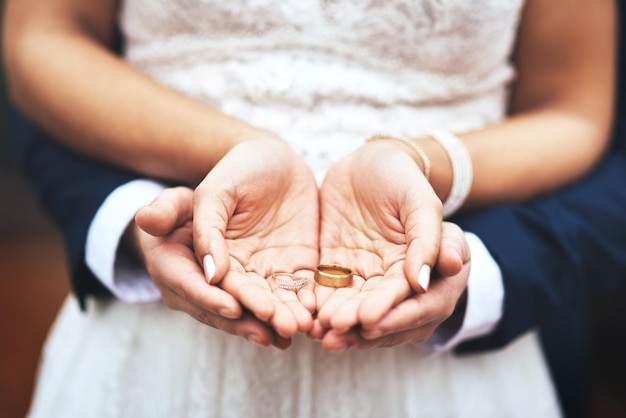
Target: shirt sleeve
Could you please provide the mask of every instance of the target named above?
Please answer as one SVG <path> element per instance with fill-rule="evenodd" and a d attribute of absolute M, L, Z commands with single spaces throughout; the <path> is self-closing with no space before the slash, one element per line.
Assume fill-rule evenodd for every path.
<path fill-rule="evenodd" d="M 85 248 L 86 264 L 94 274 L 112 294 L 121 300 L 128 303 L 146 303 L 158 301 L 160 297 L 160 293 L 143 266 L 134 258 L 120 250 L 120 244 L 123 234 L 138 210 L 153 201 L 166 186 L 154 181 L 141 179 L 132 181 L 124 184 L 115 189 L 104 201 L 98 210 L 89 228 Z"/>
<path fill-rule="evenodd" d="M 502 317 L 504 296 L 504 289 L 502 275 L 498 265 L 478 236 L 472 233 L 466 232 L 465 235 L 471 251 L 471 268 L 467 288 L 467 301 L 465 310 L 457 314 L 463 316 L 460 327 L 446 327 L 445 323 L 437 329 L 424 345 L 436 351 L 450 350 L 464 341 L 486 335 L 492 332 Z"/>

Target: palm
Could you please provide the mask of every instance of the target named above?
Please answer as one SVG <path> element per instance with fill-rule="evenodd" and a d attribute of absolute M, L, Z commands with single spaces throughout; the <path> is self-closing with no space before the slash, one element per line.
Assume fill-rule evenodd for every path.
<path fill-rule="evenodd" d="M 423 177 L 418 167 L 403 150 L 380 147 L 373 147 L 349 156 L 330 170 L 321 189 L 321 209 L 322 217 L 320 241 L 322 262 L 331 262 L 349 266 L 355 273 L 355 280 L 352 287 L 334 290 L 320 285 L 316 287 L 319 313 L 318 317 L 324 326 L 343 331 L 357 324 L 371 324 L 377 321 L 396 304 L 408 297 L 412 291 L 405 263 L 409 246 L 425 228 L 420 228 L 420 196 L 431 197 L 428 193 L 434 193 Z"/>
<path fill-rule="evenodd" d="M 222 286 L 260 319 L 271 323 L 279 334 L 287 337 L 297 331 L 305 331 L 311 326 L 311 312 L 315 306 L 311 285 L 297 293 L 277 287 L 267 278 L 274 272 L 297 272 L 308 275 L 318 261 L 318 201 L 316 184 L 311 173 L 301 161 L 281 144 L 249 144 L 245 147 L 231 151 L 213 170 L 197 191 L 196 218 L 206 214 L 206 218 L 196 220 L 195 228 L 198 235 L 196 248 L 215 244 L 215 231 L 219 233 L 229 259 Z M 205 244 L 203 236 L 212 241 Z"/>

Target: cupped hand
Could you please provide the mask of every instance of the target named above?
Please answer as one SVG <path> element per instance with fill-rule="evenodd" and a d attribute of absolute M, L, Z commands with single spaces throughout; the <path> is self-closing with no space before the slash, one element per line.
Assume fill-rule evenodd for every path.
<path fill-rule="evenodd" d="M 467 286 L 470 269 L 470 250 L 464 235 L 459 227 L 445 221 L 442 227 L 441 249 L 430 287 L 426 293 L 415 293 L 392 308 L 377 322 L 360 328 L 354 328 L 346 332 L 316 330 L 325 348 L 330 351 L 341 351 L 348 348 L 363 348 L 386 347 L 408 343 L 422 343 L 429 339 L 435 330 L 445 322 L 447 326 L 445 338 L 450 338 L 461 326 L 464 315 L 464 305 L 460 302 Z M 450 318 L 454 311 L 456 318 Z M 321 326 L 316 323 L 316 329 Z"/>
<path fill-rule="evenodd" d="M 320 242 L 322 263 L 336 263 L 352 268 L 355 274 L 352 287 L 336 289 L 317 285 L 315 289 L 318 309 L 317 324 L 310 335 L 318 339 L 329 327 L 337 332 L 346 332 L 356 325 L 370 326 L 378 322 L 396 305 L 414 293 L 423 293 L 428 287 L 432 267 L 438 259 L 442 219 L 442 207 L 441 202 L 404 145 L 398 141 L 375 141 L 366 144 L 336 164 L 328 171 L 320 192 L 321 226 Z"/>
<path fill-rule="evenodd" d="M 303 160 L 285 144 L 276 140 L 260 140 L 238 144 L 216 165 L 197 188 L 194 195 L 194 248 L 210 282 L 217 284 L 229 293 L 259 319 L 270 324 L 282 337 L 288 337 L 297 332 L 307 332 L 312 325 L 312 313 L 315 308 L 311 270 L 317 265 L 319 254 L 318 234 L 319 228 L 318 190 L 312 173 Z M 278 287 L 270 276 L 278 272 L 294 273 L 311 278 L 306 287 L 296 292 Z"/>
<path fill-rule="evenodd" d="M 136 221 L 130 230 L 138 253 L 143 260 L 149 274 L 161 293 L 164 303 L 171 309 L 182 311 L 204 324 L 247 339 L 257 344 L 266 346 L 271 344 L 285 350 L 290 344 L 290 339 L 279 336 L 271 327 L 247 313 L 243 312 L 239 303 L 233 296 L 222 289 L 208 284 L 202 271 L 195 258 L 192 233 L 193 190 L 181 187 L 165 190 L 148 206 L 140 210 L 136 216 Z"/>

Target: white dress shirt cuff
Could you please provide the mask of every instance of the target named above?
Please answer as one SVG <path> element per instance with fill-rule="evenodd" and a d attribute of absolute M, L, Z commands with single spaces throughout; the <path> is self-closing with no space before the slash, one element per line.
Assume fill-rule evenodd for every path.
<path fill-rule="evenodd" d="M 448 350 L 453 348 L 464 341 L 489 334 L 495 327 L 502 317 L 504 296 L 504 289 L 501 271 L 498 265 L 482 242 L 475 234 L 466 232 L 465 235 L 471 251 L 471 268 L 467 288 L 467 304 L 461 328 L 452 336 L 438 335 L 437 329 L 425 345 L 437 351 Z"/>
<path fill-rule="evenodd" d="M 153 201 L 160 192 L 165 188 L 162 184 L 148 180 L 135 180 L 118 187 L 107 197 L 97 212 L 89 228 L 86 243 L 86 264 L 97 278 L 119 299 L 128 303 L 146 303 L 158 301 L 160 297 L 160 292 L 154 284 L 143 266 L 133 257 L 118 250 L 123 234 L 138 210 Z"/>

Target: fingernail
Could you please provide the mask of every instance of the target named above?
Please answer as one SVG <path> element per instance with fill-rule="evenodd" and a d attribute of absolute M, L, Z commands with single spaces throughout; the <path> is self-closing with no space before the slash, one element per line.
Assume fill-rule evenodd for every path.
<path fill-rule="evenodd" d="M 374 331 L 369 331 L 365 332 L 362 334 L 364 339 L 369 340 L 374 340 L 377 338 L 378 338 L 383 335 L 383 332 L 379 330 L 372 330 Z"/>
<path fill-rule="evenodd" d="M 345 351 L 348 347 L 346 344 L 340 344 L 328 351 L 335 352 L 341 352 Z"/>
<path fill-rule="evenodd" d="M 459 262 L 459 264 L 463 265 L 463 256 L 462 258 L 461 253 L 456 250 L 454 250 L 454 252 L 456 255 L 456 257 Z"/>
<path fill-rule="evenodd" d="M 221 316 L 230 319 L 236 319 L 240 317 L 230 309 L 226 308 L 219 310 L 218 313 Z"/>
<path fill-rule="evenodd" d="M 285 350 L 289 348 L 292 344 L 292 340 L 291 339 L 287 339 L 277 338 L 279 339 L 275 339 L 272 343 L 273 346 L 281 350 Z"/>
<path fill-rule="evenodd" d="M 418 277 L 417 280 L 419 285 L 421 286 L 424 291 L 427 291 L 430 281 L 430 267 L 427 265 L 423 265 L 420 269 L 418 273 Z"/>
<path fill-rule="evenodd" d="M 257 345 L 262 346 L 263 346 L 261 339 L 258 335 L 254 334 L 251 334 L 246 337 L 249 341 Z"/>
<path fill-rule="evenodd" d="M 204 256 L 203 261 L 205 276 L 208 283 L 210 283 L 214 276 L 216 271 L 216 268 L 215 263 L 213 257 L 209 254 L 208 254 Z"/>

